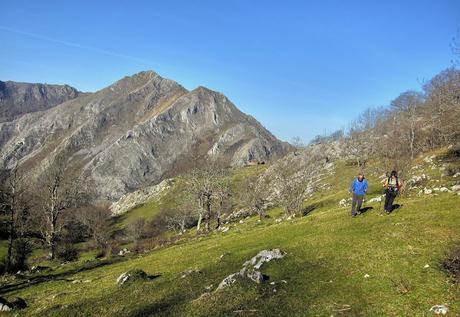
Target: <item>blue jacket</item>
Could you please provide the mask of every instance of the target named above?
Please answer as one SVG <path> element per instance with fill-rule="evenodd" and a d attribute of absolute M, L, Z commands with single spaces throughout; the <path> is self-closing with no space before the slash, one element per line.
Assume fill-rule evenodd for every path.
<path fill-rule="evenodd" d="M 360 196 L 365 195 L 368 188 L 368 184 L 366 179 L 362 179 L 364 180 L 360 182 L 357 178 L 355 178 L 350 187 L 350 192 Z"/>

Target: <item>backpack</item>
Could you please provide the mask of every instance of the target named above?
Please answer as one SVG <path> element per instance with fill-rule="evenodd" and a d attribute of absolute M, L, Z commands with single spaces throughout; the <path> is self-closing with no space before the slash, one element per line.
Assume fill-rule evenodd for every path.
<path fill-rule="evenodd" d="M 397 176 L 395 177 L 396 181 L 396 182 L 395 186 L 390 185 L 391 175 L 389 178 L 388 176 L 387 182 L 388 188 L 390 191 L 395 192 L 395 191 L 400 192 L 400 188 L 401 188 L 398 177 Z"/>

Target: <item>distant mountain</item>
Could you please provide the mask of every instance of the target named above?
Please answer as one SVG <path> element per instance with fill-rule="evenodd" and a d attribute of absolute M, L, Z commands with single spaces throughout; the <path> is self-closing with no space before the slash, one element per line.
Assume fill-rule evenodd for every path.
<path fill-rule="evenodd" d="M 80 93 L 77 89 L 67 85 L 56 85 L 29 83 L 22 83 L 10 81 L 0 81 L 0 122 L 9 121 L 19 116 L 24 114 L 48 109 L 71 99 L 78 97 Z"/>
<path fill-rule="evenodd" d="M 253 118 L 239 111 L 231 101 L 222 94 L 202 87 L 189 91 L 174 81 L 162 78 L 152 71 L 146 71 L 120 80 L 108 87 L 91 94 L 85 94 L 44 111 L 26 114 L 13 121 L 0 123 L 0 153 L 6 165 L 12 166 L 15 154 L 31 174 L 38 175 L 47 161 L 58 155 L 64 155 L 68 160 L 69 166 L 78 173 L 86 176 L 98 199 L 113 201 L 127 193 L 147 185 L 156 184 L 166 177 L 171 177 L 189 169 L 198 157 L 211 156 L 225 160 L 232 165 L 243 165 L 252 160 L 268 160 L 282 156 L 290 150 L 290 145 L 280 141 Z"/>

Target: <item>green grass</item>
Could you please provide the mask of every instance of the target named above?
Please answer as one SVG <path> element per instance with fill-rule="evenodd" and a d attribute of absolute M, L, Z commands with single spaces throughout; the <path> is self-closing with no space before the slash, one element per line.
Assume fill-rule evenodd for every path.
<path fill-rule="evenodd" d="M 32 316 L 144 316 L 152 315 L 183 316 L 430 316 L 429 308 L 436 304 L 448 304 L 451 316 L 460 315 L 460 287 L 453 284 L 440 265 L 450 247 L 460 242 L 460 196 L 444 192 L 436 196 L 410 196 L 398 197 L 396 202 L 403 206 L 390 215 L 381 216 L 378 211 L 379 203 L 365 204 L 373 208 L 357 218 L 351 218 L 349 208 L 338 207 L 338 200 L 348 197 L 348 186 L 357 170 L 338 163 L 336 172 L 324 178 L 332 187 L 317 194 L 304 204 L 317 206 L 308 216 L 278 223 L 274 221 L 282 212 L 280 208 L 274 208 L 269 213 L 271 217 L 259 223 L 256 216 L 230 226 L 228 233 L 213 233 L 205 237 L 191 236 L 175 245 L 140 256 L 94 268 L 74 272 L 82 264 L 69 264 L 58 268 L 53 279 L 25 287 L 28 283 L 20 279 L 9 282 L 8 291 L 1 291 L 7 298 L 18 296 L 25 298 L 30 306 L 20 314 Z M 209 296 L 199 299 L 209 284 L 215 289 L 223 278 L 241 268 L 242 263 L 264 248 L 279 248 L 289 253 L 284 259 L 270 262 L 261 271 L 270 277 L 268 282 L 259 285 L 243 280 L 222 291 L 211 292 Z M 149 281 L 136 282 L 125 287 L 116 286 L 115 280 L 122 272 L 138 268 L 158 277 Z M 375 175 L 367 175 L 371 186 L 369 196 L 376 196 L 382 190 Z M 180 273 L 190 268 L 197 268 L 201 271 L 182 278 Z M 80 280 L 85 282 L 73 284 L 70 280 Z"/>

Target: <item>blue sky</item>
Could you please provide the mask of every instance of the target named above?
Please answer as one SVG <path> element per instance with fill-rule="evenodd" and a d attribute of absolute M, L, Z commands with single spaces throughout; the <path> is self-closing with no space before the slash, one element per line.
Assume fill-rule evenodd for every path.
<path fill-rule="evenodd" d="M 0 79 L 33 82 L 66 83 L 84 91 L 96 91 L 123 77 L 150 68 L 163 76 L 176 80 L 190 90 L 200 85 L 223 92 L 243 111 L 252 115 L 281 139 L 289 140 L 295 135 L 309 141 L 314 135 L 344 127 L 366 107 L 385 105 L 404 90 L 419 88 L 422 82 L 451 65 L 455 58 L 449 46 L 460 27 L 460 1 L 425 1 L 231 1 L 12 1 L 0 0 Z"/>

